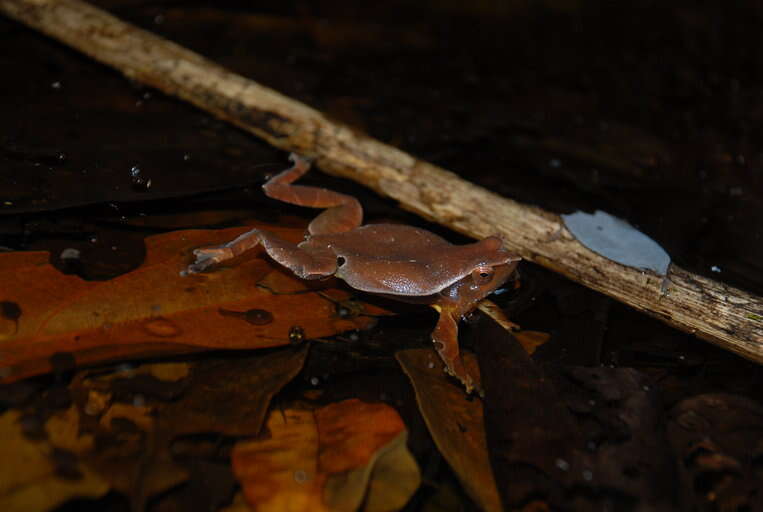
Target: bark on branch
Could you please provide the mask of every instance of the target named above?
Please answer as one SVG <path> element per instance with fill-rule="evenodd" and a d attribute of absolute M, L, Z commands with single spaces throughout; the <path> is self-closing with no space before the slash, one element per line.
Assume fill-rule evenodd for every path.
<path fill-rule="evenodd" d="M 123 22 L 109 14 L 77 0 L 0 0 L 0 12 L 75 48 L 135 80 L 181 98 L 264 139 L 276 147 L 316 158 L 320 168 L 327 172 L 352 179 L 398 201 L 405 208 L 462 233 L 478 238 L 499 233 L 509 246 L 525 258 L 542 265 L 676 327 L 750 359 L 763 362 L 763 299 L 671 265 L 665 284 L 662 277 L 618 264 L 589 251 L 569 233 L 557 215 L 504 198 L 458 178 L 456 175 L 327 119 L 318 111 L 227 70 L 201 56 L 164 39 Z"/>

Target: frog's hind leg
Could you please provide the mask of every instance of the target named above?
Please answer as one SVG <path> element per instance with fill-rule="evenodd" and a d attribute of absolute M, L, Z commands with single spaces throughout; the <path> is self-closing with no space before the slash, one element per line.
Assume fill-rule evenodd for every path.
<path fill-rule="evenodd" d="M 482 396 L 482 392 L 478 385 L 467 372 L 465 365 L 459 350 L 458 339 L 458 324 L 452 313 L 445 308 L 436 307 L 440 314 L 437 324 L 432 334 L 432 340 L 438 354 L 445 364 L 445 372 L 458 379 L 464 386 L 468 394 L 475 390 Z"/>
<path fill-rule="evenodd" d="M 317 235 L 339 233 L 351 230 L 361 225 L 363 212 L 360 203 L 353 197 L 326 189 L 317 187 L 295 185 L 291 184 L 305 174 L 310 168 L 309 161 L 292 153 L 290 157 L 294 164 L 292 167 L 274 176 L 263 185 L 264 192 L 269 197 L 300 206 L 328 209 L 317 216 L 309 225 L 308 230 L 311 235 Z"/>
<path fill-rule="evenodd" d="M 291 242 L 282 239 L 271 233 L 255 228 L 222 245 L 197 249 L 193 252 L 196 258 L 195 262 L 187 267 L 185 274 L 191 274 L 203 272 L 227 260 L 231 259 L 260 244 L 271 258 L 291 270 L 299 277 L 305 279 L 313 279 L 332 275 L 336 270 L 336 258 L 333 253 L 307 252 Z"/>

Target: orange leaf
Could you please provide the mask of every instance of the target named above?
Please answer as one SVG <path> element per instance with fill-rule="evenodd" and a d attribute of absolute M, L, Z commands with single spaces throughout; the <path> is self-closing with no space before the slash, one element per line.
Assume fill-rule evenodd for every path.
<path fill-rule="evenodd" d="M 255 250 L 249 259 L 208 274 L 181 277 L 180 272 L 190 261 L 193 248 L 221 243 L 241 234 L 242 227 L 216 231 L 204 230 L 179 231 L 146 238 L 146 259 L 140 267 L 129 273 L 105 282 L 85 281 L 76 276 L 62 274 L 48 263 L 48 253 L 41 252 L 0 254 L 0 378 L 9 381 L 51 370 L 50 357 L 59 352 L 72 352 L 78 364 L 132 357 L 178 353 L 206 349 L 250 349 L 284 345 L 296 340 L 328 336 L 343 331 L 368 327 L 373 323 L 369 317 L 339 318 L 334 301 L 346 300 L 350 295 L 341 289 L 324 289 L 321 293 L 278 294 L 256 285 L 268 274 L 290 272 L 262 257 L 262 249 Z M 301 240 L 302 230 L 285 230 L 266 226 L 287 240 Z"/>
<path fill-rule="evenodd" d="M 363 504 L 363 510 L 370 512 L 400 509 L 418 486 L 420 479 L 418 467 L 405 446 L 407 435 L 404 425 L 395 410 L 384 404 L 370 404 L 352 399 L 330 405 L 314 411 L 293 409 L 271 412 L 267 424 L 270 434 L 269 438 L 237 443 L 232 454 L 233 471 L 242 485 L 247 502 L 259 511 L 302 510 L 319 511 L 338 510 L 356 511 Z"/>

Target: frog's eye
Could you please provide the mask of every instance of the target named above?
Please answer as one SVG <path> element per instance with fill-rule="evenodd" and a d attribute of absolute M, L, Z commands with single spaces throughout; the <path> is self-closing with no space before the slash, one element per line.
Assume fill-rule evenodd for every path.
<path fill-rule="evenodd" d="M 494 273 L 493 268 L 485 266 L 483 267 L 479 267 L 472 271 L 472 277 L 473 281 L 477 286 L 481 286 L 487 284 L 492 280 Z"/>

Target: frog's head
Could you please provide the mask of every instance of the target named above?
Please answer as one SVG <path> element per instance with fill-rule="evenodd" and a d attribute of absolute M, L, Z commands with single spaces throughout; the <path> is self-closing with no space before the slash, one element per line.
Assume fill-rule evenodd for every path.
<path fill-rule="evenodd" d="M 450 302 L 455 303 L 456 309 L 463 314 L 473 309 L 477 304 L 481 300 L 501 286 L 514 274 L 521 257 L 503 248 L 501 239 L 497 237 L 488 237 L 468 247 L 477 255 L 468 272 L 464 272 L 460 279 L 440 292 L 443 297 Z"/>

